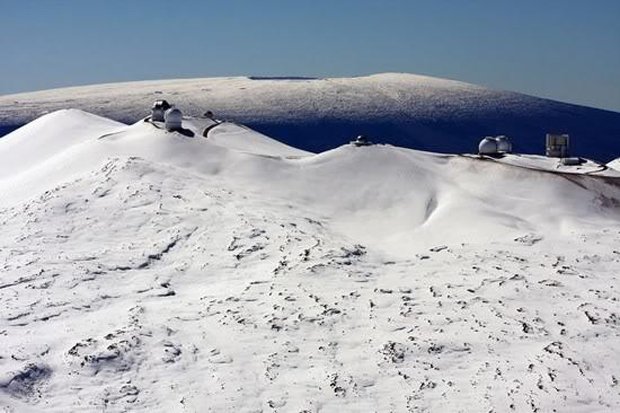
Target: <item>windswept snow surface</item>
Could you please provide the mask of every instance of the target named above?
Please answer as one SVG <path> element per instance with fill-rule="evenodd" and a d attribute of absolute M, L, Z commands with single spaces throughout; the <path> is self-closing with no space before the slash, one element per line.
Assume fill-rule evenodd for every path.
<path fill-rule="evenodd" d="M 0 140 L 0 160 L 11 159 L 12 166 L 0 168 L 0 303 L 0 405 L 6 411 L 416 411 L 617 411 L 620 407 L 620 321 L 618 312 L 620 260 L 620 185 L 617 177 L 556 173 L 463 156 L 441 155 L 384 145 L 357 148 L 349 144 L 317 155 L 291 148 L 247 128 L 228 123 L 212 127 L 206 139 L 201 134 L 213 121 L 197 118 L 184 120 L 194 137 L 168 132 L 144 120 L 128 126 L 73 110 L 49 114 Z"/>
<path fill-rule="evenodd" d="M 198 115 L 212 109 L 218 117 L 242 123 L 295 147 L 315 152 L 332 149 L 362 134 L 368 135 L 374 141 L 423 150 L 458 153 L 475 151 L 482 136 L 503 134 L 511 136 L 516 151 L 527 153 L 543 153 L 545 133 L 568 133 L 571 137 L 571 150 L 576 155 L 606 162 L 620 155 L 620 113 L 568 104 L 506 91 L 499 91 L 461 82 L 411 74 L 385 73 L 353 78 L 326 78 L 322 79 L 238 77 L 148 81 L 77 87 L 11 95 L 0 96 L 0 132 L 24 124 L 45 113 L 69 107 L 81 109 L 127 123 L 133 123 L 146 115 L 153 101 L 162 98 L 177 104 L 185 113 Z"/>
<path fill-rule="evenodd" d="M 618 171 L 620 171 L 620 158 L 617 158 L 607 164 L 608 167 L 614 169 Z"/>

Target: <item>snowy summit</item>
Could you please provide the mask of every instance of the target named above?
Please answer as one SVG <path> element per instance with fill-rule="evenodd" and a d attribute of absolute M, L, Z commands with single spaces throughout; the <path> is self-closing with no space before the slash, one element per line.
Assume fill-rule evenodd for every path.
<path fill-rule="evenodd" d="M 515 153 L 496 156 L 433 153 L 359 140 L 319 153 L 297 149 L 240 124 L 205 116 L 180 93 L 174 101 L 185 114 L 156 121 L 146 118 L 129 125 L 78 110 L 61 110 L 44 115 L 0 139 L 0 269 L 0 404 L 4 411 L 309 411 L 614 411 L 620 409 L 620 312 L 620 170 L 585 160 L 578 166 L 559 164 L 557 159 Z M 128 107 L 150 95 L 151 100 L 130 116 L 144 117 L 156 96 L 148 92 L 169 86 L 147 82 L 126 91 Z M 225 79 L 204 84 L 216 88 L 217 82 L 259 85 L 283 80 Z M 37 101 L 60 105 L 64 91 L 39 93 Z M 91 88 L 84 99 L 101 104 L 105 87 Z M 196 89 L 197 81 L 178 81 L 175 87 Z M 406 98 L 389 88 L 384 91 L 394 101 Z M 336 95 L 340 82 L 325 80 Z M 470 89 L 468 85 L 450 84 L 450 88 Z M 408 81 L 398 74 L 390 82 Z"/>

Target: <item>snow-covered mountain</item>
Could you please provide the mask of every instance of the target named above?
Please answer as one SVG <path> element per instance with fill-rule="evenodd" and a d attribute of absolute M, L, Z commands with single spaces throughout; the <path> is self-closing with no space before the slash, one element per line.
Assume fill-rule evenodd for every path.
<path fill-rule="evenodd" d="M 620 409 L 619 358 L 620 172 L 593 164 L 571 167 L 551 166 L 548 159 L 513 155 L 498 159 L 430 153 L 386 145 L 363 146 L 346 145 L 318 154 L 292 148 L 241 125 L 196 117 L 183 120 L 189 134 L 170 132 L 143 120 L 129 126 L 77 110 L 62 110 L 44 116 L 0 139 L 0 405 L 6 411 L 426 411 L 614 411 Z"/>
<path fill-rule="evenodd" d="M 498 91 L 460 82 L 407 74 L 381 74 L 364 77 L 320 79 L 240 77 L 134 82 L 70 88 L 4 96 L 0 97 L 0 129 L 9 131 L 51 111 L 73 107 L 131 124 L 144 116 L 153 100 L 163 98 L 175 103 L 191 114 L 197 115 L 211 109 L 220 117 L 245 124 L 293 146 L 316 152 L 335 148 L 359 134 L 366 134 L 376 141 L 415 149 L 453 153 L 474 151 L 480 138 L 486 135 L 506 134 L 512 138 L 516 149 L 525 153 L 542 153 L 544 149 L 544 135 L 549 132 L 570 134 L 573 154 L 606 162 L 620 155 L 620 113 L 568 104 L 506 91 Z"/>

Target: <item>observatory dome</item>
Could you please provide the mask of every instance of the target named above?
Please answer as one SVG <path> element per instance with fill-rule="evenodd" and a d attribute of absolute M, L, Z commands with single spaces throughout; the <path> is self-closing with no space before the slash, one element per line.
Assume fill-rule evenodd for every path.
<path fill-rule="evenodd" d="M 151 119 L 153 121 L 163 122 L 164 121 L 164 117 L 165 111 L 169 109 L 172 106 L 165 100 L 157 100 L 159 101 L 155 101 L 151 109 L 152 110 Z"/>
<path fill-rule="evenodd" d="M 178 130 L 182 129 L 182 113 L 178 108 L 172 107 L 166 111 L 164 116 L 165 118 L 165 126 L 167 130 L 171 131 Z"/>
<path fill-rule="evenodd" d="M 498 152 L 498 144 L 497 140 L 493 137 L 484 137 L 479 144 L 479 154 L 484 154 L 488 155 L 497 154 Z"/>
<path fill-rule="evenodd" d="M 495 138 L 497 143 L 497 151 L 501 153 L 508 153 L 512 152 L 512 145 L 508 137 L 503 135 L 502 135 Z"/>

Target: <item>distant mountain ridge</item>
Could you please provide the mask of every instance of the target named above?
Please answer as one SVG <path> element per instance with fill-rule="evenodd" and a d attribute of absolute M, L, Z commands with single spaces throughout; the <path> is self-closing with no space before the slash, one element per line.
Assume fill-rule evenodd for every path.
<path fill-rule="evenodd" d="M 218 117 L 246 124 L 289 145 L 315 152 L 331 149 L 361 134 L 367 135 L 374 141 L 434 152 L 474 152 L 481 136 L 503 134 L 511 136 L 515 151 L 527 153 L 542 153 L 544 149 L 544 135 L 551 131 L 571 134 L 571 149 L 573 154 L 608 162 L 620 155 L 620 113 L 554 101 L 506 91 L 498 91 L 461 82 L 409 74 L 387 73 L 362 77 L 317 79 L 294 77 L 235 77 L 131 82 L 67 88 L 0 96 L 0 133 L 6 133 L 47 112 L 72 107 L 128 123 L 147 115 L 152 101 L 163 98 L 175 104 L 187 114 L 201 114 L 211 109 Z"/>

